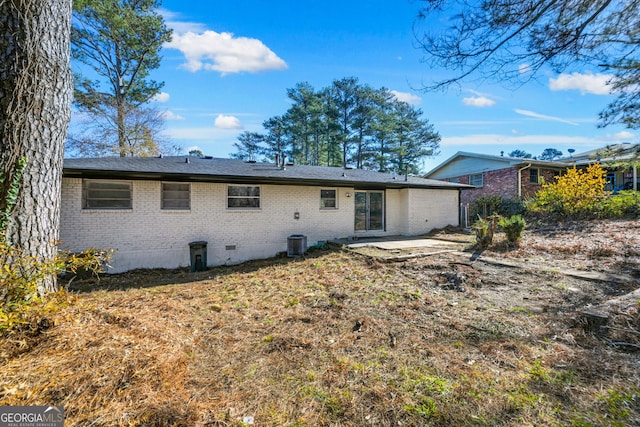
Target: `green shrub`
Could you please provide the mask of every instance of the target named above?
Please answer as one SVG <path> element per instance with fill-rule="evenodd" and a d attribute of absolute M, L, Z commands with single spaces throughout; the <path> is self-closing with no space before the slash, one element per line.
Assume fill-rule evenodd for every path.
<path fill-rule="evenodd" d="M 524 213 L 525 209 L 523 202 L 516 199 L 508 199 L 498 195 L 476 198 L 470 205 L 469 209 L 471 218 L 479 217 L 486 218 L 494 215 L 509 216 Z"/>
<path fill-rule="evenodd" d="M 498 224 L 506 234 L 507 240 L 511 243 L 517 243 L 521 238 L 524 230 L 526 226 L 526 222 L 521 215 L 514 215 L 508 218 L 504 217 L 499 220 Z"/>
<path fill-rule="evenodd" d="M 621 191 L 604 199 L 601 204 L 598 211 L 598 216 L 604 218 L 627 217 L 640 217 L 640 192 L 631 190 L 627 191 Z"/>
<path fill-rule="evenodd" d="M 477 245 L 481 248 L 485 248 L 489 247 L 492 243 L 495 230 L 498 223 L 500 219 L 500 216 L 496 214 L 491 216 L 485 219 L 479 216 L 477 221 L 471 226 L 475 231 Z"/>
<path fill-rule="evenodd" d="M 488 196 L 478 198 L 473 201 L 470 206 L 470 213 L 471 217 L 487 218 L 495 213 L 499 213 L 500 207 L 502 203 L 502 197 L 498 195 Z"/>

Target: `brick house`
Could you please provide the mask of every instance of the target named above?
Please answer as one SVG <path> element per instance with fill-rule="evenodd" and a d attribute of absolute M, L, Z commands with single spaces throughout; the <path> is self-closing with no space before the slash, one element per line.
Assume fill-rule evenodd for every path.
<path fill-rule="evenodd" d="M 552 182 L 554 176 L 559 174 L 571 165 L 566 162 L 516 158 L 465 152 L 458 152 L 425 175 L 429 179 L 441 180 L 454 183 L 468 184 L 474 187 L 461 190 L 461 205 L 467 205 L 479 198 L 498 195 L 506 199 L 520 200 L 530 198 L 541 188 L 541 182 Z"/>
<path fill-rule="evenodd" d="M 115 273 L 137 268 L 176 268 L 190 264 L 189 242 L 207 241 L 207 265 L 224 265 L 273 256 L 286 250 L 289 235 L 304 235 L 308 245 L 333 239 L 358 236 L 417 235 L 449 225 L 457 226 L 460 190 L 467 185 L 408 176 L 398 176 L 363 170 L 250 162 L 228 159 L 181 157 L 146 158 L 64 159 L 60 234 L 62 250 L 81 251 L 91 247 L 116 250 L 109 272 Z"/>

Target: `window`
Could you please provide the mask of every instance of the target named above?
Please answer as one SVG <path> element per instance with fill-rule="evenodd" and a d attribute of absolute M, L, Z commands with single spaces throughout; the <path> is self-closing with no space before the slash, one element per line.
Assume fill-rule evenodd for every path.
<path fill-rule="evenodd" d="M 132 186 L 131 182 L 124 181 L 90 180 L 83 180 L 83 209 L 132 209 Z"/>
<path fill-rule="evenodd" d="M 186 183 L 168 183 L 162 182 L 161 199 L 161 208 L 164 210 L 190 210 L 190 184 Z"/>
<path fill-rule="evenodd" d="M 447 181 L 449 182 L 456 183 L 460 183 L 460 178 L 458 177 L 454 177 L 452 178 L 448 178 Z"/>
<path fill-rule="evenodd" d="M 260 186 L 228 186 L 228 208 L 260 209 Z"/>
<path fill-rule="evenodd" d="M 320 189 L 320 209 L 337 209 L 336 189 Z"/>
<path fill-rule="evenodd" d="M 480 174 L 476 174 L 472 175 L 469 176 L 469 184 L 476 187 L 483 187 L 483 175 L 481 172 Z"/>
<path fill-rule="evenodd" d="M 530 183 L 539 183 L 539 169 L 532 168 L 531 170 L 530 168 L 530 175 L 529 179 Z"/>

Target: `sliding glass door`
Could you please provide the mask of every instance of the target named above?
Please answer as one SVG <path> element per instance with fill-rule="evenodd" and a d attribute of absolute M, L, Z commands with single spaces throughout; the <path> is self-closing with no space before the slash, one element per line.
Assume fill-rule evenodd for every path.
<path fill-rule="evenodd" d="M 359 231 L 380 230 L 384 229 L 384 191 L 355 191 L 355 230 Z"/>

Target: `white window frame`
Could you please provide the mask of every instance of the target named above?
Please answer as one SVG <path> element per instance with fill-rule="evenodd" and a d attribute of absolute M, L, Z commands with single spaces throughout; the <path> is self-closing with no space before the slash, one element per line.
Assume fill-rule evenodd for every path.
<path fill-rule="evenodd" d="M 338 209 L 338 190 L 335 188 L 321 188 L 320 191 L 320 209 L 323 210 L 334 210 Z M 330 198 L 324 197 L 323 199 L 323 192 L 327 192 L 325 191 L 333 191 L 334 195 L 333 198 L 328 197 Z M 333 200 L 334 204 L 334 206 L 325 206 L 325 200 Z"/>
<path fill-rule="evenodd" d="M 475 174 L 469 175 L 469 185 L 471 185 L 479 188 L 483 187 L 484 183 L 483 173 L 478 173 L 480 174 Z M 477 182 L 479 179 L 479 185 Z"/>
<path fill-rule="evenodd" d="M 226 205 L 228 210 L 260 210 L 262 206 L 261 200 L 262 194 L 262 189 L 260 185 L 227 185 L 227 203 Z M 231 188 L 258 188 L 257 195 L 231 195 Z M 230 200 L 240 200 L 242 199 L 249 199 L 257 201 L 257 206 L 230 206 Z"/>
<path fill-rule="evenodd" d="M 190 183 L 178 182 L 161 182 L 161 210 L 190 210 L 191 208 L 190 204 L 191 198 L 191 187 Z M 181 197 L 167 198 L 167 193 L 175 193 L 184 195 L 185 191 L 187 197 Z M 181 187 L 172 189 L 165 187 L 172 187 L 170 186 Z M 173 204 L 175 206 L 167 206 Z M 184 204 L 186 201 L 186 207 Z M 172 202 L 174 203 L 167 203 Z"/>
<path fill-rule="evenodd" d="M 82 208 L 86 210 L 131 210 L 133 207 L 133 186 L 131 181 L 117 180 L 84 179 L 82 186 Z M 122 192 L 122 197 L 108 197 L 104 193 L 111 191 Z M 90 188 L 95 184 L 104 188 Z M 116 202 L 111 206 L 108 205 L 109 201 Z M 113 187 L 109 188 L 110 184 Z"/>

